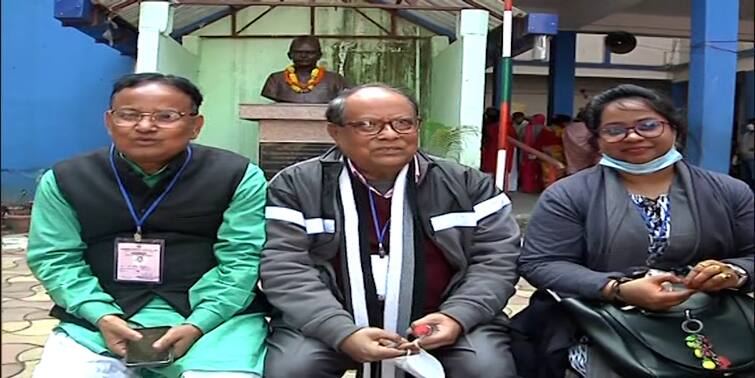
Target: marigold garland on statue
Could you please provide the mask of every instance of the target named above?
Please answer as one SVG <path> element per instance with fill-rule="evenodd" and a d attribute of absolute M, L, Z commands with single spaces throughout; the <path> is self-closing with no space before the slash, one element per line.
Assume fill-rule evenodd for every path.
<path fill-rule="evenodd" d="M 322 67 L 316 67 L 311 71 L 309 79 L 305 85 L 302 85 L 299 80 L 298 76 L 293 65 L 289 65 L 284 71 L 284 77 L 286 82 L 294 92 L 301 93 L 305 93 L 309 92 L 323 80 L 325 75 L 325 69 Z"/>

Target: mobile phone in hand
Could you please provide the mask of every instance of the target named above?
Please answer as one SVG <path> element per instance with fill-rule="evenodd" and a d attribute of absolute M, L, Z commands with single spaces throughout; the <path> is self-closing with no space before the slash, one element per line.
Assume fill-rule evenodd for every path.
<path fill-rule="evenodd" d="M 171 327 L 166 326 L 162 327 L 138 328 L 134 330 L 142 334 L 142 339 L 138 341 L 128 341 L 125 362 L 126 367 L 146 367 L 150 368 L 159 367 L 163 367 L 171 364 L 174 359 L 172 351 L 170 348 L 162 352 L 157 351 L 151 345 L 164 335 Z"/>

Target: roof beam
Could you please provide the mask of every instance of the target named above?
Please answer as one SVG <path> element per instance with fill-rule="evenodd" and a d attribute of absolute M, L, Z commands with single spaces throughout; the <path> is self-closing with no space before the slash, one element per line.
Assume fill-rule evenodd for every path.
<path fill-rule="evenodd" d="M 366 19 L 388 35 L 392 35 L 393 33 L 389 30 L 388 30 L 379 23 L 363 12 L 360 9 L 356 8 L 354 10 Z"/>
<path fill-rule="evenodd" d="M 364 35 L 342 34 L 258 34 L 250 34 L 248 35 L 239 35 L 235 36 L 227 35 L 203 35 L 202 38 L 209 39 L 291 39 L 304 36 L 309 36 L 321 39 L 357 39 L 410 40 L 426 40 L 431 38 L 426 36 L 402 35 Z"/>
<path fill-rule="evenodd" d="M 385 3 L 359 3 L 313 2 L 295 2 L 275 1 L 253 0 L 174 0 L 174 4 L 185 5 L 217 5 L 240 6 L 274 6 L 309 7 L 363 8 L 378 8 L 383 9 L 406 10 L 441 11 L 458 11 L 466 9 L 476 9 L 478 8 L 467 6 L 448 6 L 426 5 L 405 5 Z"/>
<path fill-rule="evenodd" d="M 237 35 L 241 33 L 253 24 L 266 15 L 275 8 L 275 6 L 271 6 L 249 22 L 236 32 Z"/>
<path fill-rule="evenodd" d="M 439 35 L 447 36 L 452 43 L 456 38 L 456 31 L 445 27 L 425 18 L 420 15 L 410 11 L 418 9 L 399 9 L 395 8 L 389 10 L 398 16 L 410 22 L 425 28 L 430 31 Z M 393 5 L 385 3 L 388 0 L 368 0 L 373 5 Z M 466 9 L 477 9 L 475 8 L 463 8 Z"/>
<path fill-rule="evenodd" d="M 172 38 L 180 42 L 182 37 L 195 31 L 206 26 L 227 16 L 231 14 L 232 8 L 229 8 L 216 12 L 205 17 L 199 20 L 185 26 L 179 29 L 174 30 L 171 34 Z"/>

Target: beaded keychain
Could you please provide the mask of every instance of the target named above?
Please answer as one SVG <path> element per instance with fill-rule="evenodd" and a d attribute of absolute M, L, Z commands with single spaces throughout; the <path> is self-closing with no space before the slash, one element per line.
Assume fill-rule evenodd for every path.
<path fill-rule="evenodd" d="M 713 351 L 713 346 L 708 337 L 700 333 L 703 329 L 703 322 L 693 317 L 690 310 L 688 308 L 685 312 L 686 319 L 682 322 L 681 327 L 684 332 L 688 334 L 685 339 L 686 345 L 693 350 L 695 357 L 701 360 L 702 367 L 707 370 L 713 370 L 717 369 L 721 370 L 726 369 L 731 365 L 730 359 L 717 354 Z"/>

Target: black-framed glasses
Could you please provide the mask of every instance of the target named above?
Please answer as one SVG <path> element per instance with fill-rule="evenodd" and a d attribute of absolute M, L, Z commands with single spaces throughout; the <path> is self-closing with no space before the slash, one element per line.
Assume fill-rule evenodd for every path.
<path fill-rule="evenodd" d="M 114 125 L 120 127 L 132 127 L 138 124 L 144 116 L 148 116 L 152 123 L 161 128 L 174 128 L 180 126 L 179 120 L 186 116 L 197 116 L 195 112 L 190 113 L 171 110 L 163 110 L 152 112 L 140 112 L 135 110 L 125 109 L 116 109 L 114 110 L 109 110 Z"/>
<path fill-rule="evenodd" d="M 645 138 L 655 138 L 661 136 L 664 131 L 665 125 L 669 125 L 669 123 L 665 121 L 654 119 L 645 119 L 635 123 L 633 127 L 626 127 L 621 124 L 608 124 L 601 126 L 598 130 L 599 137 L 604 141 L 608 143 L 616 143 L 622 141 L 629 135 L 630 131 L 633 131 L 637 134 Z"/>
<path fill-rule="evenodd" d="M 409 134 L 417 131 L 419 127 L 419 119 L 411 118 L 400 118 L 386 121 L 378 120 L 364 120 L 347 122 L 343 125 L 351 127 L 358 133 L 367 136 L 372 136 L 380 134 L 387 125 L 390 125 L 395 132 L 399 134 Z"/>

